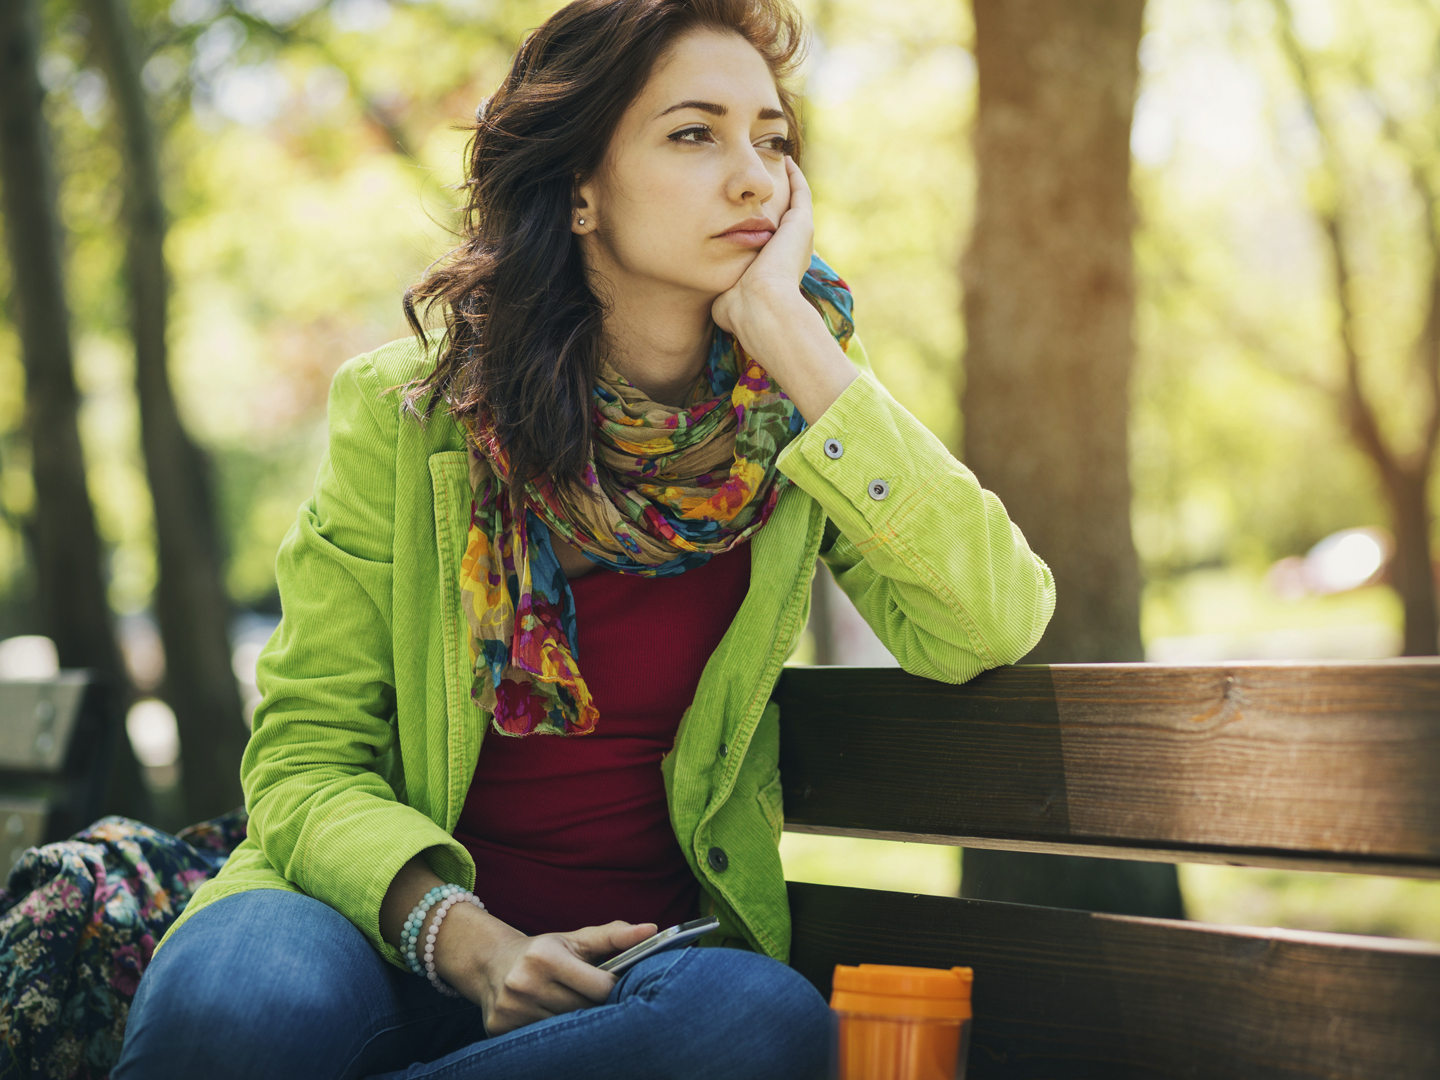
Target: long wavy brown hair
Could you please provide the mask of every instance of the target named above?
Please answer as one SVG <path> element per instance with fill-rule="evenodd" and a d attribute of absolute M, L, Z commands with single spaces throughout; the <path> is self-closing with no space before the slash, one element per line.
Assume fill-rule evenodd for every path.
<path fill-rule="evenodd" d="M 579 243 L 570 226 L 578 187 L 600 167 L 621 115 L 642 90 L 655 64 L 679 36 L 698 27 L 734 31 L 758 50 L 773 72 L 797 159 L 800 137 L 793 96 L 781 81 L 793 72 L 803 40 L 803 23 L 788 0 L 574 0 L 526 37 L 498 91 L 480 107 L 471 131 L 460 244 L 404 294 L 404 314 L 426 344 L 421 312 L 443 311 L 445 328 L 433 370 L 406 387 L 405 404 L 415 415 L 428 416 L 442 399 L 458 420 L 489 414 L 512 463 L 512 485 L 545 476 L 561 488 L 578 488 L 591 452 L 592 391 L 602 356 L 603 304 L 589 286 Z"/>

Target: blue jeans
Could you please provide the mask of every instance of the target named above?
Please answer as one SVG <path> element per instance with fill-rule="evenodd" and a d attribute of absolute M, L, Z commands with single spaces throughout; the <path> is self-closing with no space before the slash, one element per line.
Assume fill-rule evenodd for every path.
<path fill-rule="evenodd" d="M 774 959 L 734 949 L 692 947 L 650 957 L 619 979 L 605 1004 L 539 1022 L 487 1039 L 480 1010 L 468 1001 L 441 996 L 423 979 L 386 963 L 352 923 L 321 901 L 295 893 L 259 889 L 219 900 L 189 920 L 157 955 L 140 982 L 113 1080 L 260 1078 L 267 1080 L 349 1080 L 362 1077 L 440 1080 L 564 1080 L 570 1078 L 653 1080 L 805 1080 L 827 1076 L 833 1041 L 832 1015 L 821 995 L 802 977 Z"/>

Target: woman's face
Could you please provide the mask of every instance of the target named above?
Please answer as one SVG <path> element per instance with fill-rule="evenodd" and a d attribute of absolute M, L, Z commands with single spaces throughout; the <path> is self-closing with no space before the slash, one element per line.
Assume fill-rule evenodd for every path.
<path fill-rule="evenodd" d="M 704 29 L 682 35 L 659 63 L 643 90 L 623 116 L 611 140 L 603 167 L 577 191 L 582 204 L 571 220 L 575 231 L 583 235 L 588 265 L 618 291 L 678 288 L 712 299 L 734 285 L 772 233 L 789 204 L 790 194 L 784 159 L 789 132 L 772 75 L 761 55 L 736 33 Z"/>

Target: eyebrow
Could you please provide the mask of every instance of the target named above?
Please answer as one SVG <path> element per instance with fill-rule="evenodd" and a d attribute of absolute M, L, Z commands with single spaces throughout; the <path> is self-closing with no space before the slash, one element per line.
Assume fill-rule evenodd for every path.
<path fill-rule="evenodd" d="M 695 109 L 719 117 L 727 116 L 729 111 L 726 106 L 710 102 L 695 100 L 686 100 L 671 106 L 658 115 L 662 116 L 684 109 Z M 777 109 L 766 107 L 759 110 L 757 118 L 761 120 L 776 120 L 785 119 L 784 113 Z"/>

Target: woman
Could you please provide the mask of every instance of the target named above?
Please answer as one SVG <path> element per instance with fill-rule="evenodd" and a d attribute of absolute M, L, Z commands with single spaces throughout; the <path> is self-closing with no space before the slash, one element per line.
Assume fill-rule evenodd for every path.
<path fill-rule="evenodd" d="M 192 1073 L 277 1077 L 804 1077 L 824 1074 L 830 1028 L 824 1000 L 787 966 L 789 915 L 779 857 L 778 709 L 767 698 L 804 625 L 817 554 L 907 671 L 954 683 L 1021 656 L 1038 640 L 1053 607 L 1053 583 L 998 501 L 874 380 L 851 322 L 849 289 L 812 254 L 812 219 L 791 98 L 780 83 L 798 51 L 800 23 L 784 0 L 576 0 L 530 36 L 475 126 L 464 244 L 406 298 L 444 311 L 445 337 L 395 343 L 345 365 L 331 389 L 329 454 L 277 562 L 285 617 L 260 662 L 261 701 L 243 764 L 250 836 L 170 931 L 141 982 L 116 1080 Z M 666 925 L 703 913 L 721 921 L 705 945 L 646 959 L 618 979 L 594 966 Z"/>

